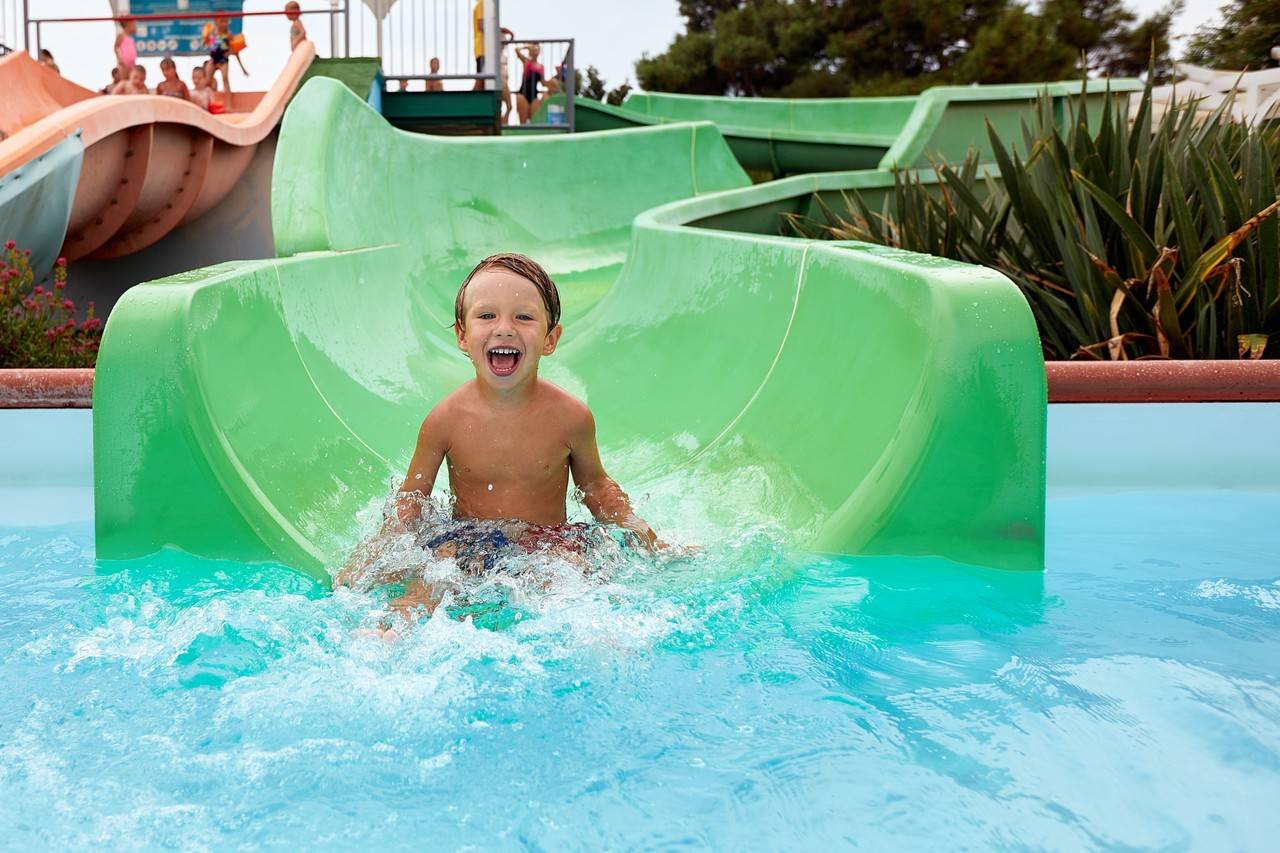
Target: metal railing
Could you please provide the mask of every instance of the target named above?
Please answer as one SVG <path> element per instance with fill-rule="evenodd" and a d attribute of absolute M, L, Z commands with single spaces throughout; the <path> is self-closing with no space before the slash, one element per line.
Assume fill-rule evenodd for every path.
<path fill-rule="evenodd" d="M 24 0 L 0 0 L 0 44 L 4 49 L 0 51 L 0 55 L 7 53 L 25 49 L 27 45 L 24 23 L 26 16 L 28 3 Z"/>
<path fill-rule="evenodd" d="M 352 7 L 349 20 L 350 38 L 355 54 L 380 56 L 385 80 L 430 80 L 481 81 L 485 87 L 497 86 L 497 69 L 486 66 L 477 72 L 475 62 L 473 16 L 476 0 L 398 0 L 379 17 L 368 4 L 356 2 Z M 494 55 L 497 49 L 497 34 L 501 29 L 499 0 L 484 0 L 486 29 L 484 54 Z M 439 72 L 433 75 L 429 69 L 432 58 L 438 60 Z"/>
<path fill-rule="evenodd" d="M 39 18 L 29 17 L 27 5 L 24 1 L 22 33 L 24 44 L 33 47 L 32 53 L 38 54 L 42 46 L 43 26 L 88 23 L 117 22 L 125 19 L 142 23 L 149 21 L 209 20 L 215 15 L 210 12 L 180 12 L 110 16 Z M 334 3 L 327 9 L 300 9 L 298 15 L 324 15 L 329 17 L 331 56 L 337 56 L 337 33 L 339 16 L 343 20 L 345 32 L 348 18 L 348 0 L 340 0 L 341 5 Z M 218 16 L 229 18 L 243 18 L 268 16 L 279 17 L 289 13 L 281 10 L 250 12 L 228 10 L 216 12 Z M 34 42 L 28 37 L 34 25 Z"/>

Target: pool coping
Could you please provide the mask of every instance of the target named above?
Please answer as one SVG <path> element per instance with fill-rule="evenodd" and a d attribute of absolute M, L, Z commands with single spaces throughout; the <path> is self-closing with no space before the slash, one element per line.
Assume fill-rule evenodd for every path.
<path fill-rule="evenodd" d="M 1123 362 L 1103 361 L 1090 362 L 1064 361 L 1046 362 L 1049 403 L 1244 402 L 1280 402 L 1280 360 L 1252 361 L 1213 360 L 1190 360 L 1178 361 L 1148 360 Z M 65 368 L 61 369 L 0 369 L 0 409 L 47 408 L 92 408 L 93 368 Z"/>

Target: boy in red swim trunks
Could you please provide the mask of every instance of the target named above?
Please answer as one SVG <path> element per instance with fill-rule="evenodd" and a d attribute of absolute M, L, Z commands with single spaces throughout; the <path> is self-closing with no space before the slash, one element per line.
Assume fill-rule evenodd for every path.
<path fill-rule="evenodd" d="M 523 255 L 508 253 L 484 258 L 463 281 L 455 301 L 455 332 L 458 346 L 472 360 L 477 376 L 444 398 L 424 419 L 410 465 L 396 500 L 397 517 L 389 523 L 413 529 L 442 462 L 447 464 L 457 524 L 442 533 L 420 535 L 420 544 L 440 556 L 455 557 L 469 571 L 491 568 L 496 551 L 513 546 L 528 551 L 544 548 L 581 553 L 585 535 L 580 526 L 566 524 L 566 499 L 570 474 L 583 496 L 582 501 L 596 519 L 626 529 L 648 549 L 659 546 L 654 532 L 634 511 L 626 494 L 605 471 L 597 448 L 593 416 L 585 404 L 537 375 L 540 358 L 553 354 L 561 335 L 559 298 L 555 285 L 540 265 Z M 392 605 L 406 614 L 420 605 L 433 611 L 440 593 L 418 580 Z M 338 584 L 351 582 L 359 568 L 349 567 L 338 576 Z"/>

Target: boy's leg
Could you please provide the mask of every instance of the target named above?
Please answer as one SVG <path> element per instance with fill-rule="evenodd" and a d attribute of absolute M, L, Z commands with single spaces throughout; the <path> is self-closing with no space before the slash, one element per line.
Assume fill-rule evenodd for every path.
<path fill-rule="evenodd" d="M 389 605 L 393 611 L 410 623 L 414 621 L 420 610 L 425 610 L 425 615 L 429 617 L 439 605 L 444 595 L 444 589 L 438 586 L 419 579 L 415 579 L 406 585 L 404 594 L 397 598 L 390 601 Z"/>

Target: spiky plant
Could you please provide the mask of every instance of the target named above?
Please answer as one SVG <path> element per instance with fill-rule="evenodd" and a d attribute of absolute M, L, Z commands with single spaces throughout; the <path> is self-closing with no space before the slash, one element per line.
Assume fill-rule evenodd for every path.
<path fill-rule="evenodd" d="M 874 212 L 860 193 L 845 194 L 844 211 L 818 200 L 825 223 L 791 216 L 790 226 L 800 233 L 873 242 L 989 266 L 1007 275 L 1022 289 L 1036 317 L 1046 358 L 1280 358 L 1280 124 L 1248 126 L 1230 121 L 1224 106 L 1206 119 L 1187 106 L 1168 110 L 1153 127 L 1151 88 L 1147 86 L 1131 123 L 1121 105 L 1112 102 L 1088 115 L 1080 99 L 1067 132 L 1059 130 L 1050 100 L 1042 95 L 1031 127 L 1023 126 L 1022 148 L 1008 144 L 988 125 L 995 162 L 981 167 L 971 155 L 962 165 L 935 164 L 936 181 L 901 172 L 882 209 Z"/>

